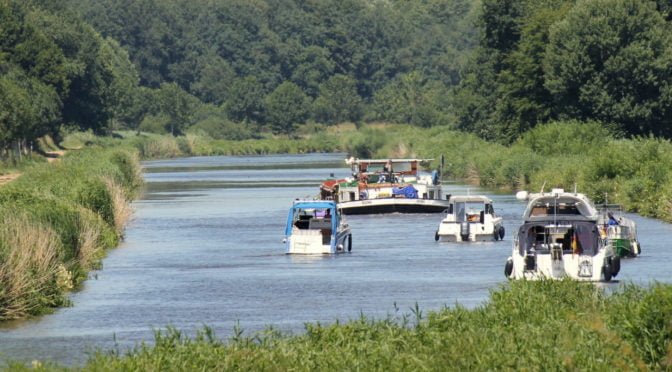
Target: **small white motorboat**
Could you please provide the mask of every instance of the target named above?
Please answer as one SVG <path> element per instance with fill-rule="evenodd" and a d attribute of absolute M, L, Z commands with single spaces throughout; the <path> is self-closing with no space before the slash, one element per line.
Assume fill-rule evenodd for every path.
<path fill-rule="evenodd" d="M 334 201 L 316 200 L 318 201 L 294 201 L 289 211 L 283 242 L 286 244 L 286 254 L 332 254 L 346 252 L 350 252 L 352 248 L 352 237 L 350 228 L 338 209 Z"/>
<path fill-rule="evenodd" d="M 503 225 L 502 218 L 496 215 L 493 207 L 492 200 L 485 196 L 481 195 L 458 195 L 450 197 L 449 206 L 444 212 L 444 216 L 439 225 L 435 235 L 435 241 L 462 242 L 491 241 L 496 241 L 504 238 L 505 231 Z"/>
<path fill-rule="evenodd" d="M 620 257 L 616 255 L 612 246 L 607 240 L 600 237 L 598 221 L 599 215 L 591 200 L 584 194 L 566 192 L 562 189 L 554 189 L 550 192 L 530 193 L 522 191 L 517 194 L 518 200 L 527 200 L 528 204 L 523 215 L 523 222 L 514 238 L 512 254 L 506 262 L 504 272 L 507 277 L 513 279 L 559 279 L 567 277 L 584 281 L 609 281 L 618 274 L 620 267 Z"/>

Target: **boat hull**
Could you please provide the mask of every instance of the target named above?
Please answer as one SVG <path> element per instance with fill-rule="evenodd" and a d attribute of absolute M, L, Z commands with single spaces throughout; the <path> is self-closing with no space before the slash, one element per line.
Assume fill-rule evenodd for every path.
<path fill-rule="evenodd" d="M 388 198 L 386 199 L 374 199 L 339 202 L 338 207 L 343 213 L 348 215 L 367 214 L 406 213 L 442 213 L 449 205 L 449 200 L 421 199 Z"/>
<path fill-rule="evenodd" d="M 542 279 L 558 279 L 569 278 L 580 281 L 598 281 L 605 280 L 603 269 L 605 265 L 605 256 L 603 252 L 595 256 L 564 254 L 560 257 L 555 258 L 549 254 L 535 256 L 534 263 L 527 261 L 527 258 L 519 255 L 512 256 L 513 262 L 513 271 L 510 277 L 513 279 L 537 280 Z"/>
<path fill-rule="evenodd" d="M 478 242 L 497 241 L 503 238 L 503 231 L 500 233 L 502 227 L 501 224 L 501 219 L 498 219 L 497 223 L 493 224 L 469 223 L 469 228 L 462 234 L 463 227 L 461 223 L 453 222 L 442 222 L 439 227 L 436 233 L 436 240 L 442 242 Z"/>

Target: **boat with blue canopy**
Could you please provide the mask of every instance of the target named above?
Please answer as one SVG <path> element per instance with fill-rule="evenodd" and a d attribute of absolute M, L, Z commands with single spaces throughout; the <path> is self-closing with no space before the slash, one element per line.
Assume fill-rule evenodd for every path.
<path fill-rule="evenodd" d="M 295 200 L 288 214 L 284 242 L 286 246 L 286 254 L 332 254 L 350 252 L 352 248 L 352 236 L 350 228 L 334 201 L 316 200 Z"/>

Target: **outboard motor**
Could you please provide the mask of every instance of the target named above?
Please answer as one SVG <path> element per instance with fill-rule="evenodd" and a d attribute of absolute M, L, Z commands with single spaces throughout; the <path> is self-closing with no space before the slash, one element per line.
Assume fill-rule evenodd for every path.
<path fill-rule="evenodd" d="M 460 227 L 460 235 L 462 239 L 462 241 L 469 241 L 470 227 L 470 226 L 469 222 L 464 221 L 466 222 L 461 222 Z"/>

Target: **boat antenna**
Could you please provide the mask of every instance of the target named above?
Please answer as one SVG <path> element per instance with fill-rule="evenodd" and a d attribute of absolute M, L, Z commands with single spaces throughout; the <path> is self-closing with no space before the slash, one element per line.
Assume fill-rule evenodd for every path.
<path fill-rule="evenodd" d="M 556 233 L 558 231 L 557 220 L 557 209 L 559 194 L 556 194 L 554 197 L 554 223 Z"/>
<path fill-rule="evenodd" d="M 546 184 L 546 182 L 545 180 L 541 187 L 540 193 L 543 193 L 544 188 Z"/>
<path fill-rule="evenodd" d="M 444 154 L 441 154 L 440 160 L 440 164 L 439 181 L 442 177 L 443 179 L 444 166 L 445 162 L 445 158 Z"/>
<path fill-rule="evenodd" d="M 575 181 L 574 186 L 574 193 L 576 196 L 577 192 L 577 184 Z"/>

